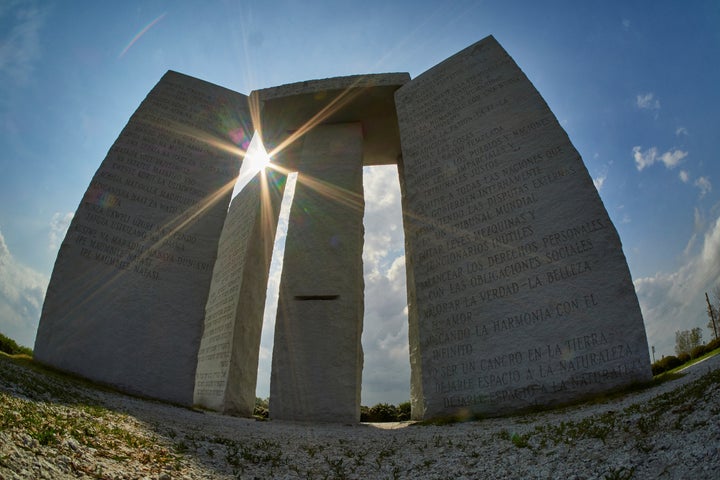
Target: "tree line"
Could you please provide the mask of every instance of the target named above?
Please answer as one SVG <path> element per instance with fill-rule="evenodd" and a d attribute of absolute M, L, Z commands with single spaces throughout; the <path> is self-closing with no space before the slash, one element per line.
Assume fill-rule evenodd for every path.
<path fill-rule="evenodd" d="M 707 328 L 709 329 L 713 339 L 706 344 L 703 343 L 703 332 L 701 328 L 697 327 L 686 330 L 678 330 L 675 334 L 675 355 L 665 356 L 652 364 L 652 369 L 653 375 L 657 375 L 666 371 L 671 370 L 692 360 L 700 357 L 720 347 L 720 285 L 714 287 L 713 291 L 713 295 L 715 303 L 711 302 L 710 298 L 707 292 L 705 293 L 706 307 L 706 311 L 708 318 Z"/>

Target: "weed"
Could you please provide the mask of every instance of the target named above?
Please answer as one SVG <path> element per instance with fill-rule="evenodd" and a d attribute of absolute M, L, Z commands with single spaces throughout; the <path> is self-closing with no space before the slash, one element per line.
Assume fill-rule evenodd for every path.
<path fill-rule="evenodd" d="M 47 427 L 32 434 L 33 438 L 37 440 L 39 444 L 45 446 L 58 444 L 57 433 L 55 429 L 51 427 Z"/>
<path fill-rule="evenodd" d="M 346 467 L 342 458 L 338 459 L 331 459 L 326 456 L 325 459 L 326 463 L 329 465 L 330 469 L 334 475 L 334 478 L 339 479 L 345 479 L 349 477 L 346 471 Z"/>
<path fill-rule="evenodd" d="M 514 433 L 511 438 L 512 444 L 519 448 L 529 448 L 529 445 L 528 440 L 530 436 L 529 434 L 518 435 L 517 433 Z"/>
<path fill-rule="evenodd" d="M 635 467 L 628 468 L 624 467 L 620 467 L 616 469 L 611 467 L 607 474 L 603 475 L 605 480 L 629 480 L 634 476 Z"/>
<path fill-rule="evenodd" d="M 304 450 L 305 450 L 310 458 L 314 458 L 318 450 L 317 446 L 309 445 L 305 445 L 307 446 L 300 447 Z"/>
<path fill-rule="evenodd" d="M 183 441 L 179 441 L 181 442 L 176 442 L 173 446 L 175 451 L 178 453 L 183 454 L 181 453 L 186 453 L 189 449 L 188 445 Z"/>

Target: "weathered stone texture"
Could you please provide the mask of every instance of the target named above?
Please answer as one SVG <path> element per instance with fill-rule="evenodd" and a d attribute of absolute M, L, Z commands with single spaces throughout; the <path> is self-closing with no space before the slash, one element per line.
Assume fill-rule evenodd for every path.
<path fill-rule="evenodd" d="M 363 222 L 364 202 L 362 192 L 362 132 L 359 123 L 318 126 L 305 135 L 286 242 L 275 331 L 271 379 L 270 404 L 271 417 L 275 419 L 329 421 L 358 421 L 360 413 L 360 393 L 362 366 L 363 273 L 362 266 Z"/>
<path fill-rule="evenodd" d="M 413 417 L 417 418 L 462 413 L 497 414 L 535 406 L 561 403 L 650 378 L 647 343 L 641 314 L 619 239 L 580 156 L 542 98 L 512 59 L 491 36 L 451 57 L 399 89 L 396 94 L 403 158 L 401 169 L 408 280 Z"/>
<path fill-rule="evenodd" d="M 408 73 L 387 73 L 339 77 L 301 82 L 253 91 L 251 95 L 252 101 L 262 106 L 262 131 L 265 144 L 271 151 L 280 146 L 283 155 L 273 158 L 275 162 L 294 171 L 298 169 L 296 158 L 302 148 L 302 136 L 317 125 L 360 122 L 362 126 L 363 136 L 363 165 L 395 164 L 400 154 L 399 134 L 393 94 L 396 90 L 410 79 Z"/>
<path fill-rule="evenodd" d="M 226 413 L 250 417 L 254 410 L 259 353 L 269 270 L 277 224 L 280 204 L 285 184 L 283 175 L 269 169 L 257 174 L 232 201 L 219 241 L 218 256 L 214 267 L 211 286 L 205 310 L 204 330 L 199 350 L 194 393 L 194 404 Z"/>
<path fill-rule="evenodd" d="M 191 404 L 204 310 L 219 238 L 239 165 L 239 155 L 232 150 L 234 145 L 249 141 L 252 131 L 246 96 L 175 72 L 168 72 L 147 96 L 114 143 L 94 177 L 77 210 L 59 252 L 45 300 L 34 350 L 37 361 L 136 393 L 182 404 Z"/>

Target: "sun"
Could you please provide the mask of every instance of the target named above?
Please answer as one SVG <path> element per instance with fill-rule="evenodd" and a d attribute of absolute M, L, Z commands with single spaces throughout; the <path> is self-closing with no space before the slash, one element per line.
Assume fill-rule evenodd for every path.
<path fill-rule="evenodd" d="M 242 168 L 245 169 L 247 163 L 248 173 L 252 176 L 267 167 L 271 162 L 270 156 L 268 154 L 265 149 L 261 138 L 259 134 L 255 133 L 252 138 L 245 155 Z"/>
<path fill-rule="evenodd" d="M 271 159 L 265 149 L 260 135 L 256 132 L 253 136 L 243 158 L 241 166 L 231 198 L 234 198 L 250 180 L 267 167 L 271 166 Z"/>

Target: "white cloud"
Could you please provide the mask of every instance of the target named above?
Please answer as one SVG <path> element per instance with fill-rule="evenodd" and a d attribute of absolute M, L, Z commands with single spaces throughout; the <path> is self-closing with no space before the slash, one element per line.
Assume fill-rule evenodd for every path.
<path fill-rule="evenodd" d="M 74 212 L 63 213 L 59 212 L 55 212 L 52 217 L 50 225 L 49 240 L 49 249 L 53 251 L 58 249 L 66 234 L 67 230 L 74 215 Z"/>
<path fill-rule="evenodd" d="M 689 179 L 689 174 L 687 171 L 683 170 L 682 169 L 679 173 L 679 177 L 682 182 L 684 183 L 688 183 Z"/>
<path fill-rule="evenodd" d="M 654 93 L 646 93 L 644 94 L 638 94 L 636 97 L 636 103 L 637 107 L 641 109 L 652 110 L 660 110 L 660 104 L 659 100 L 654 98 Z"/>
<path fill-rule="evenodd" d="M 688 152 L 681 151 L 676 149 L 677 150 L 669 151 L 664 153 L 660 156 L 660 160 L 664 163 L 667 168 L 673 168 L 679 164 L 681 160 L 687 156 Z"/>
<path fill-rule="evenodd" d="M 678 128 L 677 126 L 676 133 L 675 131 L 676 136 L 685 135 L 685 136 L 689 135 L 687 130 L 685 127 L 679 126 Z"/>
<path fill-rule="evenodd" d="M 408 347 L 406 283 L 403 231 L 399 187 L 396 168 L 392 166 L 365 168 L 364 175 L 366 210 L 364 221 L 366 232 L 363 254 L 365 277 L 365 308 L 363 338 L 365 361 L 363 372 L 362 404 L 370 406 L 382 402 L 398 403 L 409 400 L 409 384 L 410 372 Z"/>
<path fill-rule="evenodd" d="M 601 170 L 599 174 L 595 177 L 593 177 L 593 183 L 598 192 L 602 189 L 607 178 L 608 170 L 608 166 L 604 165 Z M 600 156 L 596 153 L 594 157 L 596 159 Z"/>
<path fill-rule="evenodd" d="M 708 177 L 700 176 L 693 184 L 700 189 L 700 198 L 704 197 L 708 192 L 712 191 L 712 186 L 710 181 Z"/>
<path fill-rule="evenodd" d="M 40 32 L 45 22 L 46 12 L 35 7 L 32 2 L 13 2 L 0 9 L 0 23 L 11 27 L 0 29 L 0 42 L 0 76 L 8 78 L 17 84 L 24 84 L 31 78 L 34 66 L 40 58 L 41 47 Z"/>
<path fill-rule="evenodd" d="M 45 276 L 18 262 L 12 255 L 0 231 L 0 332 L 12 338 L 21 344 L 32 348 L 40 315 L 48 280 Z"/>
<path fill-rule="evenodd" d="M 634 146 L 632 150 L 635 163 L 638 171 L 642 171 L 643 169 L 652 165 L 656 162 L 661 162 L 669 169 L 673 168 L 679 164 L 688 154 L 688 152 L 677 149 L 669 151 L 659 154 L 657 147 L 651 147 L 647 150 L 643 151 L 641 146 Z"/>
<path fill-rule="evenodd" d="M 599 191 L 601 190 L 604 184 L 607 177 L 607 173 L 605 173 L 593 178 L 593 183 L 596 189 Z"/>
<path fill-rule="evenodd" d="M 634 283 L 645 321 L 649 344 L 656 346 L 657 356 L 674 354 L 674 331 L 690 329 L 697 326 L 703 329 L 706 341 L 709 337 L 709 331 L 705 328 L 707 321 L 704 293 L 712 290 L 714 286 L 720 284 L 720 217 L 701 235 L 702 244 L 698 252 L 686 258 L 684 264 L 673 273 L 658 272 L 654 276 L 636 279 Z M 695 216 L 696 226 L 704 225 L 704 221 L 696 209 Z M 689 253 L 690 248 L 686 247 L 685 252 Z M 689 244 L 695 241 L 691 238 Z"/>
<path fill-rule="evenodd" d="M 276 234 L 272 261 L 270 267 L 261 337 L 260 352 L 256 391 L 257 396 L 264 398 L 269 397 L 272 353 L 274 342 L 274 331 L 283 261 L 284 248 L 288 227 L 289 212 L 294 194 L 296 184 L 297 174 L 292 172 L 288 177 L 281 207 Z"/>
<path fill-rule="evenodd" d="M 702 235 L 707 227 L 707 223 L 705 217 L 697 207 L 695 207 L 694 212 L 694 218 L 693 233 L 690 238 L 682 254 L 686 257 L 690 255 L 694 250 L 699 235 Z"/>
<path fill-rule="evenodd" d="M 652 147 L 644 152 L 642 152 L 642 148 L 639 146 L 634 146 L 633 149 L 633 155 L 638 171 L 642 171 L 646 167 L 651 165 L 654 163 L 657 156 L 657 147 Z"/>

